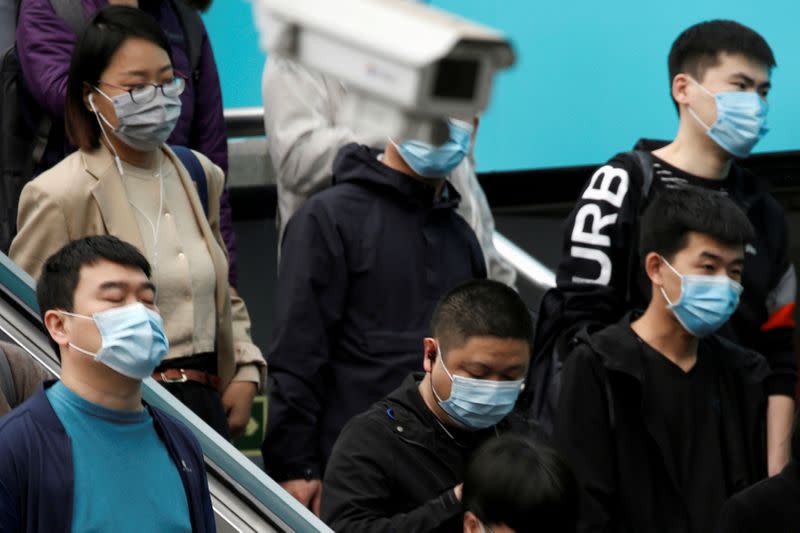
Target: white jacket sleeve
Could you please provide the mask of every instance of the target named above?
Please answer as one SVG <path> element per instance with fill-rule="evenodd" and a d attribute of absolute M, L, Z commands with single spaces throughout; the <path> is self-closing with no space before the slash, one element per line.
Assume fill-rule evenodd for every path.
<path fill-rule="evenodd" d="M 336 115 L 342 103 L 346 90 L 340 82 L 309 70 L 297 63 L 273 53 L 267 59 L 263 80 L 264 118 L 269 154 L 278 179 L 284 189 L 306 198 L 315 192 L 328 186 L 331 180 L 333 160 L 341 147 L 352 142 L 368 143 L 375 140 L 359 136 L 347 127 L 335 124 Z"/>
<path fill-rule="evenodd" d="M 449 180 L 460 194 L 462 199 L 456 212 L 463 217 L 475 233 L 484 255 L 489 278 L 506 284 L 515 288 L 516 270 L 500 256 L 493 243 L 493 235 L 495 228 L 494 220 L 485 194 L 477 178 L 473 163 L 468 156 L 449 176 Z"/>

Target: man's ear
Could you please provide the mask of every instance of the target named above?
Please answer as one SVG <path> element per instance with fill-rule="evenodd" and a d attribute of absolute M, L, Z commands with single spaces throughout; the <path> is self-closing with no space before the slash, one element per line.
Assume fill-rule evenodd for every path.
<path fill-rule="evenodd" d="M 69 337 L 65 327 L 66 322 L 63 314 L 55 310 L 48 310 L 44 316 L 44 324 L 54 342 L 63 348 L 67 346 L 69 342 Z"/>
<path fill-rule="evenodd" d="M 645 271 L 651 282 L 658 286 L 663 286 L 663 268 L 666 268 L 664 261 L 658 253 L 654 252 L 650 252 L 645 256 L 644 265 Z"/>
<path fill-rule="evenodd" d="M 681 104 L 687 105 L 689 102 L 689 87 L 692 83 L 688 75 L 684 73 L 679 73 L 673 78 L 671 90 L 673 99 L 680 105 Z"/>
<path fill-rule="evenodd" d="M 423 352 L 424 350 L 423 366 L 426 373 L 430 373 L 432 371 L 432 367 L 437 355 L 438 349 L 438 342 L 433 337 L 426 337 L 423 341 Z"/>
<path fill-rule="evenodd" d="M 480 521 L 478 519 L 475 514 L 470 511 L 466 511 L 464 514 L 464 518 L 463 529 L 464 533 L 481 533 Z"/>

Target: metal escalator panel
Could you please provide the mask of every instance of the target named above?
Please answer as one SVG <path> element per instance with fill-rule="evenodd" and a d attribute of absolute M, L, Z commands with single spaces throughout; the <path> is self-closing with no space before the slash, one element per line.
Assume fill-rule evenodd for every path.
<path fill-rule="evenodd" d="M 205 457 L 206 468 L 217 527 L 220 532 L 323 532 L 331 530 L 287 493 L 254 464 L 152 379 L 148 378 L 143 383 L 142 393 L 145 401 L 178 419 L 190 428 L 199 441 Z M 56 377 L 60 374 L 60 364 L 42 327 L 38 313 L 33 280 L 9 260 L 4 254 L 0 253 L 0 339 L 15 344 Z"/>

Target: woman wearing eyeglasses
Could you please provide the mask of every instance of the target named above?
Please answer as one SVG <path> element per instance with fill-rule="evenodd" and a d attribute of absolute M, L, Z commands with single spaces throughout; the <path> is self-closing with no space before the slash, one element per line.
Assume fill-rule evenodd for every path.
<path fill-rule="evenodd" d="M 80 149 L 26 185 L 19 204 L 18 233 L 11 246 L 10 257 L 36 279 L 46 258 L 71 240 L 90 235 L 112 234 L 137 246 L 151 262 L 159 309 L 163 317 L 170 348 L 167 358 L 151 375 L 221 434 L 240 431 L 248 419 L 252 400 L 263 381 L 265 360 L 250 338 L 248 311 L 240 298 L 231 295 L 228 283 L 228 265 L 219 229 L 219 199 L 225 181 L 221 170 L 200 153 L 194 153 L 204 170 L 208 192 L 207 217 L 190 174 L 166 143 L 179 117 L 185 81 L 173 68 L 168 40 L 154 19 L 136 8 L 109 6 L 93 16 L 75 46 L 68 77 L 65 116 L 67 136 Z"/>

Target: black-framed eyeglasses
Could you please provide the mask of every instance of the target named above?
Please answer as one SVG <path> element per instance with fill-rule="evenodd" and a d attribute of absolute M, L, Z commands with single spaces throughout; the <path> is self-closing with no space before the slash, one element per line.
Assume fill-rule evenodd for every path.
<path fill-rule="evenodd" d="M 136 85 L 135 87 L 129 88 L 106 82 L 102 80 L 98 80 L 98 84 L 106 85 L 127 92 L 134 103 L 141 104 L 145 104 L 151 102 L 155 97 L 159 88 L 165 97 L 176 97 L 181 95 L 184 91 L 186 87 L 186 80 L 182 75 L 177 75 L 171 79 L 160 84 L 155 84 L 145 83 Z"/>

